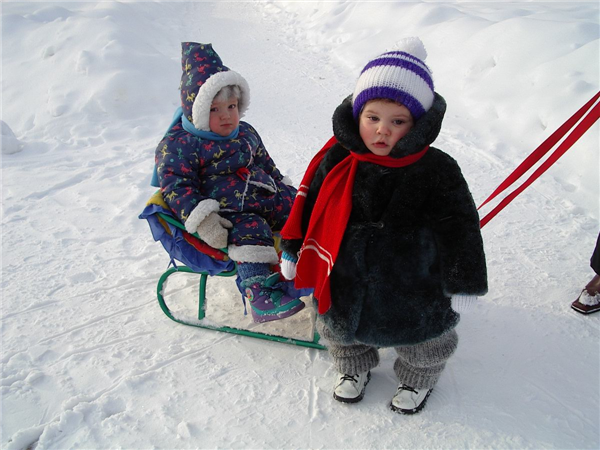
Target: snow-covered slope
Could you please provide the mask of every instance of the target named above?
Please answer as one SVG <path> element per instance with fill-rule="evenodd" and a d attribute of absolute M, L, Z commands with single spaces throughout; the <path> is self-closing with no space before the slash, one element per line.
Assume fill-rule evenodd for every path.
<path fill-rule="evenodd" d="M 362 403 L 348 407 L 331 399 L 332 370 L 328 353 L 178 325 L 164 316 L 155 299 L 156 282 L 169 260 L 144 223 L 136 218 L 153 190 L 149 185 L 154 149 L 178 104 L 181 41 L 212 42 L 227 66 L 244 74 L 253 92 L 247 119 L 258 129 L 276 163 L 298 183 L 310 158 L 331 134 L 330 117 L 336 105 L 351 91 L 362 64 L 406 35 L 419 35 L 426 44 L 438 91 L 449 101 L 446 124 L 436 144 L 458 160 L 479 204 L 531 151 L 599 90 L 599 10 L 596 2 L 543 3 L 539 2 L 333 2 L 52 3 L 2 2 L 2 389 L 1 446 L 8 449 L 127 448 L 594 448 L 600 447 L 600 314 L 585 317 L 570 311 L 569 305 L 593 274 L 588 263 L 599 229 L 598 124 L 549 171 L 484 228 L 491 292 L 464 316 L 458 330 L 462 341 L 423 413 L 410 418 L 394 414 L 386 408 L 397 384 L 392 372 L 393 352 L 385 350 Z M 210 280 L 209 315 L 227 323 L 251 325 L 229 279 Z M 170 284 L 167 292 L 191 310 L 198 280 L 181 275 Z M 292 334 L 304 331 L 313 311 L 309 308 L 294 319 L 267 327 Z"/>

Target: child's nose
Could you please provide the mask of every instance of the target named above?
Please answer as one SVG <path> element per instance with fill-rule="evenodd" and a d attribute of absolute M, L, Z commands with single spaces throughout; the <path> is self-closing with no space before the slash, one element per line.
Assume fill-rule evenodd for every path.
<path fill-rule="evenodd" d="M 389 128 L 385 125 L 380 125 L 380 127 L 378 129 L 378 133 L 384 135 L 390 134 L 389 133 Z"/>

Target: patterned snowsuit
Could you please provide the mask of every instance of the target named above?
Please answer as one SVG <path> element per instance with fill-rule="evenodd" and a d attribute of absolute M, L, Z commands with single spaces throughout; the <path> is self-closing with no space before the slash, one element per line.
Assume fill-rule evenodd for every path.
<path fill-rule="evenodd" d="M 197 233 L 211 246 L 227 246 L 229 258 L 236 263 L 237 273 L 236 281 L 244 300 L 249 302 L 253 320 L 258 323 L 283 319 L 303 309 L 305 305 L 299 298 L 305 294 L 294 289 L 292 283 L 281 281 L 278 273 L 271 273 L 271 266 L 279 261 L 272 230 L 281 230 L 288 218 L 296 191 L 284 178 L 269 155 L 255 129 L 246 122 L 240 121 L 249 105 L 250 93 L 248 83 L 241 75 L 225 66 L 211 44 L 182 42 L 182 74 L 180 84 L 181 105 L 155 153 L 155 172 L 152 183 L 161 187 L 162 201 L 155 202 L 143 217 L 154 217 L 156 204 L 169 209 L 184 225 L 189 234 Z M 156 240 L 160 240 L 173 258 L 188 264 L 196 265 L 196 254 L 189 256 L 186 233 L 178 235 L 149 219 Z M 204 269 L 202 258 L 197 265 L 202 270 L 220 269 L 210 264 Z M 220 133 L 224 123 L 229 134 Z M 223 110 L 219 110 L 221 103 L 227 103 Z"/>
<path fill-rule="evenodd" d="M 214 212 L 231 221 L 234 226 L 228 234 L 229 257 L 238 262 L 265 263 L 277 264 L 278 258 L 273 245 L 272 229 L 280 230 L 287 219 L 296 191 L 293 187 L 286 185 L 281 174 L 267 152 L 258 133 L 248 123 L 240 121 L 238 127 L 228 136 L 221 136 L 210 131 L 209 120 L 211 104 L 215 96 L 225 86 L 239 86 L 240 92 L 238 108 L 241 119 L 249 104 L 249 86 L 242 76 L 226 67 L 211 45 L 184 41 L 182 45 L 182 75 L 180 83 L 181 111 L 156 149 L 156 166 L 162 194 L 167 204 L 184 224 L 188 232 L 194 233 L 205 218 Z"/>
<path fill-rule="evenodd" d="M 272 229 L 281 229 L 288 217 L 296 190 L 282 182 L 283 178 L 270 157 L 255 129 L 246 122 L 240 122 L 238 137 L 233 139 L 217 140 L 202 139 L 186 131 L 179 120 L 168 132 L 158 146 L 156 152 L 156 164 L 163 196 L 169 206 L 185 224 L 191 218 L 204 218 L 212 211 L 218 211 L 221 216 L 231 221 L 235 225 L 229 234 L 228 242 L 230 247 L 253 246 L 273 247 Z M 277 262 L 276 260 L 258 261 L 264 254 L 253 250 L 237 252 L 242 258 L 236 258 L 236 248 L 231 256 L 235 260 L 248 260 L 252 262 Z"/>

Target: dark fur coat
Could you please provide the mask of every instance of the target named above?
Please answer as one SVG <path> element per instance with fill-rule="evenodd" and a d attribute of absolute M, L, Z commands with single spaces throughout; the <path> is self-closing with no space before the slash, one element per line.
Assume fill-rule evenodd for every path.
<path fill-rule="evenodd" d="M 487 292 L 486 266 L 478 214 L 468 187 L 455 160 L 441 150 L 431 147 L 424 157 L 416 163 L 403 168 L 389 168 L 362 161 L 358 167 L 353 192 L 352 211 L 331 276 L 332 306 L 321 318 L 338 339 L 345 343 L 359 342 L 375 346 L 386 347 L 419 343 L 436 337 L 456 326 L 460 316 L 451 308 L 450 298 L 453 294 L 482 295 Z M 358 127 L 353 118 L 349 97 L 336 110 L 333 117 L 333 129 L 338 142 L 327 153 L 310 186 L 303 218 L 303 228 L 305 232 L 323 180 L 332 168 L 349 154 L 349 148 L 358 153 L 370 152 L 360 138 Z M 418 152 L 434 141 L 439 133 L 446 106 L 444 99 L 436 94 L 433 106 L 397 144 L 390 153 L 390 157 L 401 157 Z M 299 250 L 302 241 L 283 241 L 283 248 L 294 255 Z"/>

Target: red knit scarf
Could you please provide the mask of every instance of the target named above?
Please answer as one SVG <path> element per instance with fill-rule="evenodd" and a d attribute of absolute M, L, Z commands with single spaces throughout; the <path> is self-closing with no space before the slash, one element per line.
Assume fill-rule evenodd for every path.
<path fill-rule="evenodd" d="M 425 147 L 421 152 L 401 158 L 396 158 L 371 154 L 357 154 L 353 152 L 333 168 L 326 177 L 323 183 L 311 216 L 306 236 L 302 235 L 301 223 L 307 193 L 312 180 L 327 151 L 338 141 L 333 136 L 311 161 L 299 188 L 289 217 L 281 233 L 284 239 L 304 239 L 298 262 L 295 283 L 296 288 L 314 288 L 314 295 L 318 300 L 318 313 L 323 314 L 331 307 L 331 300 L 329 276 L 336 260 L 352 207 L 352 193 L 356 171 L 359 163 L 363 161 L 394 168 L 411 165 L 423 157 L 429 147 Z"/>

